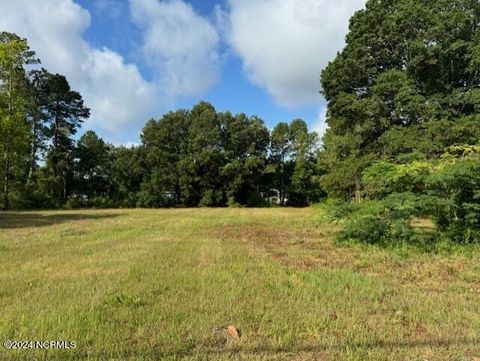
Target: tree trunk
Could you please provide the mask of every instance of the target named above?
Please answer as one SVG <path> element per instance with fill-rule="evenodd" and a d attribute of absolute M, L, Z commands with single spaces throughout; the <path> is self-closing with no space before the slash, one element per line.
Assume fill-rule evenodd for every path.
<path fill-rule="evenodd" d="M 66 200 L 67 196 L 67 176 L 65 170 L 63 173 L 63 189 L 62 194 L 63 200 Z"/>
<path fill-rule="evenodd" d="M 4 180 L 3 195 L 3 210 L 7 211 L 10 207 L 9 198 L 9 180 L 10 166 L 8 140 L 6 140 L 7 144 L 5 152 Z M 12 74 L 10 69 L 10 73 L 8 79 L 8 112 L 10 118 L 13 114 L 13 108 L 12 81 L 13 83 Z"/>
<path fill-rule="evenodd" d="M 30 146 L 30 150 L 29 169 L 27 179 L 27 183 L 29 184 L 32 180 L 35 169 L 36 161 L 36 122 L 35 115 L 32 119 L 32 138 Z"/>
<path fill-rule="evenodd" d="M 59 129 L 58 108 L 58 103 L 57 101 L 54 110 L 54 119 L 53 140 L 53 151 L 52 166 L 55 178 L 56 177 L 60 175 L 58 167 L 59 158 L 58 160 L 59 134 Z"/>
<path fill-rule="evenodd" d="M 282 155 L 281 174 L 281 182 L 280 197 L 281 205 L 283 208 L 285 201 L 285 178 L 284 180 L 285 174 L 285 154 L 283 151 Z"/>
<path fill-rule="evenodd" d="M 9 210 L 10 206 L 9 201 L 9 179 L 10 165 L 8 160 L 9 159 L 5 160 L 4 177 L 3 201 L 3 210 Z"/>
<path fill-rule="evenodd" d="M 59 129 L 57 116 L 55 114 L 54 129 L 53 149 L 53 153 L 52 166 L 54 174 L 55 177 L 59 176 L 58 167 L 58 135 Z"/>
<path fill-rule="evenodd" d="M 180 186 L 178 182 L 176 182 L 175 190 L 176 204 L 177 205 L 179 205 L 181 201 L 181 190 Z M 177 179 L 179 178 L 177 175 Z"/>
<path fill-rule="evenodd" d="M 13 83 L 12 74 L 13 70 L 11 68 L 8 80 L 8 85 L 9 90 L 8 93 L 8 112 L 11 117 L 13 113 L 13 109 L 12 92 L 12 81 Z"/>
<path fill-rule="evenodd" d="M 357 203 L 362 203 L 361 188 L 359 183 L 356 183 L 356 186 L 354 194 L 354 202 Z"/>

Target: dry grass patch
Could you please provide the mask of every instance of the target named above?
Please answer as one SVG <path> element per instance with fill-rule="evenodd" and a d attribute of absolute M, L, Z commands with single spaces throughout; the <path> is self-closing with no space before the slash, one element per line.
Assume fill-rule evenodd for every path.
<path fill-rule="evenodd" d="M 333 242 L 334 236 L 337 226 L 325 223 L 319 227 L 317 223 L 305 224 L 303 216 L 311 220 L 313 209 L 304 209 L 299 211 L 301 215 L 273 222 L 269 218 L 264 222 L 255 222 L 244 224 L 231 224 L 215 225 L 206 231 L 225 241 L 232 240 L 243 242 L 256 252 L 263 252 L 287 266 L 305 271 L 314 270 L 322 267 L 337 268 L 344 268 L 367 275 L 381 277 L 408 287 L 414 285 L 418 288 L 433 292 L 441 292 L 446 290 L 450 287 L 459 287 L 457 281 L 461 281 L 466 289 L 471 292 L 480 292 L 479 254 L 474 251 L 466 255 L 459 253 L 448 257 L 431 254 L 417 254 L 413 253 L 406 257 L 398 255 L 400 250 L 386 250 L 375 246 L 351 245 L 344 246 Z M 421 224 L 426 227 L 431 227 L 431 222 L 423 220 Z"/>

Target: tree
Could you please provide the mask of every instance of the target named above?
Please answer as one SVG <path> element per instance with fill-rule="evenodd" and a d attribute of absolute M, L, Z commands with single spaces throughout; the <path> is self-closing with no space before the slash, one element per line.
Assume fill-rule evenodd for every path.
<path fill-rule="evenodd" d="M 50 172 L 53 187 L 52 192 L 56 194 L 57 198 L 60 202 L 65 201 L 68 195 L 68 183 L 73 175 L 73 156 L 74 142 L 71 137 L 75 134 L 83 121 L 89 117 L 90 111 L 84 104 L 82 97 L 78 92 L 71 90 L 69 83 L 64 76 L 57 74 L 48 74 L 45 85 L 46 103 L 44 108 L 47 119 L 47 134 L 51 138 L 51 142 L 47 156 L 47 166 Z"/>
<path fill-rule="evenodd" d="M 300 119 L 294 119 L 290 125 L 290 136 L 292 152 L 292 159 L 294 164 L 291 181 L 289 199 L 289 204 L 294 205 L 306 205 L 319 200 L 323 194 L 318 179 L 317 155 L 318 151 L 318 137 L 317 133 L 308 131 L 307 123 Z"/>
<path fill-rule="evenodd" d="M 262 203 L 262 177 L 267 161 L 267 153 L 269 141 L 269 133 L 263 121 L 257 117 L 248 117 L 244 114 L 239 114 L 235 116 L 228 112 L 219 114 L 220 121 L 222 125 L 225 159 L 225 163 L 221 170 L 221 174 L 224 178 L 227 198 L 229 204 L 253 205 L 258 205 Z"/>
<path fill-rule="evenodd" d="M 24 66 L 30 64 L 39 62 L 35 57 L 35 53 L 29 49 L 27 41 L 12 33 L 2 32 L 0 35 L 0 155 L 2 163 L 2 179 L 3 183 L 2 192 L 2 209 L 10 209 L 10 189 L 11 179 L 16 169 L 21 168 L 21 164 L 24 159 L 26 148 L 27 131 L 25 120 L 25 96 L 27 85 Z"/>
<path fill-rule="evenodd" d="M 184 110 L 180 110 L 175 112 L 170 112 L 163 116 L 159 121 L 151 120 L 145 125 L 141 137 L 145 152 L 145 159 L 148 169 L 148 174 L 142 186 L 142 198 L 145 206 L 163 206 L 175 204 L 181 204 L 184 200 L 180 181 L 181 175 L 179 164 L 185 153 L 188 130 L 188 112 Z"/>
<path fill-rule="evenodd" d="M 111 147 L 107 144 L 92 131 L 88 131 L 81 136 L 77 143 L 75 150 L 75 164 L 74 169 L 75 179 L 75 189 L 78 196 L 84 197 L 88 200 L 98 197 L 106 197 L 109 191 L 111 156 Z"/>
<path fill-rule="evenodd" d="M 144 180 L 147 167 L 145 163 L 145 157 L 144 150 L 140 147 L 115 147 L 112 152 L 112 162 L 110 180 L 111 186 L 109 194 L 114 203 L 121 207 L 134 207 L 139 205 L 139 194 L 143 180 Z"/>
<path fill-rule="evenodd" d="M 45 151 L 47 139 L 47 131 L 46 127 L 47 115 L 45 112 L 45 108 L 47 104 L 46 83 L 50 75 L 43 67 L 41 70 L 32 70 L 28 76 L 28 100 L 26 109 L 27 121 L 27 126 L 29 129 L 29 151 L 27 177 L 27 182 L 31 183 L 34 178 L 35 172 L 37 168 L 39 157 L 37 153 Z"/>
<path fill-rule="evenodd" d="M 183 194 L 187 204 L 191 205 L 210 206 L 218 206 L 226 203 L 226 197 L 223 180 L 220 175 L 221 169 L 225 163 L 225 159 L 222 147 L 222 127 L 217 113 L 215 109 L 210 103 L 205 102 L 201 102 L 192 108 L 188 116 L 188 124 L 187 145 L 184 151 L 179 165 L 180 169 L 180 182 Z"/>
<path fill-rule="evenodd" d="M 289 184 L 291 180 L 292 164 L 290 157 L 291 156 L 292 148 L 289 125 L 284 122 L 279 122 L 274 128 L 271 134 L 270 159 L 275 168 L 275 174 L 274 185 L 279 192 L 280 204 L 284 207 Z"/>
<path fill-rule="evenodd" d="M 271 134 L 270 157 L 270 162 L 274 169 L 274 178 L 272 184 L 279 193 L 281 206 L 286 205 L 288 198 L 288 204 L 297 206 L 306 205 L 314 201 L 318 201 L 322 193 L 317 177 L 318 172 L 317 161 L 316 161 L 318 149 L 318 135 L 314 132 L 309 132 L 307 124 L 302 119 L 295 119 L 289 124 L 282 122 L 276 125 Z"/>
<path fill-rule="evenodd" d="M 358 12 L 352 17 L 345 47 L 321 74 L 323 92 L 328 102 L 327 120 L 329 127 L 324 138 L 325 150 L 320 158 L 327 173 L 323 179 L 323 184 L 331 195 L 349 199 L 362 197 L 362 172 L 378 158 L 386 159 L 410 153 L 420 153 L 428 159 L 438 158 L 448 146 L 458 143 L 475 144 L 480 133 L 479 111 L 480 107 L 480 2 L 472 0 L 461 0 L 453 2 L 449 0 L 390 0 L 386 1 L 368 0 L 365 9 Z"/>
<path fill-rule="evenodd" d="M 142 148 L 144 152 L 147 169 L 140 193 L 140 203 L 145 206 L 153 207 L 177 205 L 204 206 L 224 206 L 228 204 L 258 205 L 263 202 L 261 194 L 266 186 L 262 178 L 266 164 L 269 133 L 262 120 L 257 117 L 248 117 L 244 114 L 218 113 L 212 105 L 202 101 L 190 111 L 182 110 L 165 114 L 160 120 L 150 120 L 142 131 Z"/>

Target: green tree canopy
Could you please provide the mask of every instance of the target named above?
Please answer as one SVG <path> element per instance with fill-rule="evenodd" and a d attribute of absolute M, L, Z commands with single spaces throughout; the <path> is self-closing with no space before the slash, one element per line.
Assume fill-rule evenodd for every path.
<path fill-rule="evenodd" d="M 78 196 L 84 196 L 88 199 L 96 197 L 105 197 L 109 191 L 111 159 L 111 146 L 105 143 L 103 139 L 97 136 L 95 132 L 89 130 L 82 135 L 78 141 L 74 152 L 75 162 L 74 166 L 75 190 Z"/>
<path fill-rule="evenodd" d="M 0 176 L 2 187 L 2 208 L 7 210 L 10 206 L 10 186 L 12 178 L 21 174 L 22 164 L 27 147 L 27 132 L 25 114 L 25 110 L 27 106 L 27 84 L 25 66 L 30 64 L 34 64 L 38 62 L 33 51 L 30 50 L 26 40 L 21 38 L 14 34 L 1 31 L 0 36 L 0 157 L 1 165 Z"/>
<path fill-rule="evenodd" d="M 455 144 L 476 144 L 480 134 L 480 3 L 475 0 L 368 0 L 365 9 L 358 12 L 352 17 L 345 47 L 322 73 L 321 80 L 324 94 L 328 102 L 328 130 L 324 138 L 325 151 L 322 156 L 322 163 L 327 173 L 322 182 L 330 194 L 350 199 L 360 192 L 362 171 L 378 158 L 389 158 L 411 153 L 419 153 L 428 158 L 435 158 L 441 155 L 446 147 Z"/>
<path fill-rule="evenodd" d="M 44 85 L 45 103 L 44 110 L 47 121 L 47 127 L 46 134 L 51 140 L 51 144 L 47 156 L 47 163 L 50 174 L 52 178 L 52 193 L 56 194 L 59 201 L 62 202 L 66 200 L 68 193 L 68 183 L 73 176 L 73 156 L 74 142 L 71 136 L 75 135 L 82 122 L 90 116 L 90 109 L 85 106 L 82 96 L 77 92 L 71 89 L 69 84 L 66 78 L 59 74 L 53 74 L 47 73 L 45 79 Z"/>

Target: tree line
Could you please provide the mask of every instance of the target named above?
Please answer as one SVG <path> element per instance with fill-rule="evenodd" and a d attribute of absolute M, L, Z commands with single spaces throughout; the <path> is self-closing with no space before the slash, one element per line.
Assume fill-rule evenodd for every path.
<path fill-rule="evenodd" d="M 87 131 L 76 141 L 75 135 L 90 113 L 79 93 L 71 89 L 67 80 L 63 75 L 51 73 L 44 69 L 26 70 L 29 66 L 41 63 L 27 44 L 27 40 L 3 31 L 0 35 L 0 116 L 1 197 L 3 209 L 55 208 L 62 207 L 137 207 L 198 206 L 259 206 L 271 204 L 303 206 L 319 201 L 324 195 L 319 186 L 320 171 L 317 163 L 319 147 L 317 134 L 309 131 L 304 120 L 296 119 L 289 123 L 280 122 L 271 132 L 259 117 L 217 112 L 211 104 L 202 101 L 190 110 L 180 110 L 166 114 L 160 120 L 148 120 L 141 135 L 141 145 L 134 147 L 116 147 L 104 141 L 92 131 Z"/>

